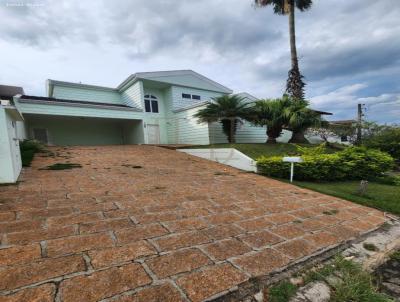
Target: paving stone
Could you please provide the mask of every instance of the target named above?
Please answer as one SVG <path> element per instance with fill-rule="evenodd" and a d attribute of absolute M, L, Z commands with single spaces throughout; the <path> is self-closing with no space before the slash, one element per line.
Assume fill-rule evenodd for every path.
<path fill-rule="evenodd" d="M 303 235 L 307 233 L 302 229 L 298 227 L 294 224 L 291 224 L 287 225 L 282 225 L 278 226 L 275 228 L 271 229 L 271 232 L 285 238 L 290 239 L 303 236 Z"/>
<path fill-rule="evenodd" d="M 79 230 L 81 234 L 88 234 L 93 233 L 110 230 L 114 230 L 127 228 L 133 225 L 132 221 L 128 218 L 119 218 L 117 219 L 109 219 L 88 223 L 83 223 L 79 225 Z"/>
<path fill-rule="evenodd" d="M 293 259 L 298 259 L 303 257 L 312 253 L 315 249 L 308 241 L 301 239 L 296 239 L 294 240 L 288 241 L 283 243 L 278 246 L 274 247 L 279 251 L 280 251 L 286 255 Z"/>
<path fill-rule="evenodd" d="M 47 225 L 49 226 L 53 226 L 70 225 L 74 224 L 91 222 L 96 221 L 102 220 L 102 216 L 99 211 L 94 213 L 76 214 L 64 216 L 56 217 L 51 217 L 47 219 Z"/>
<path fill-rule="evenodd" d="M 168 229 L 174 232 L 186 231 L 191 230 L 202 229 L 208 227 L 208 223 L 201 219 L 195 218 L 189 218 L 185 219 L 182 219 L 182 220 L 166 222 L 164 223 Z"/>
<path fill-rule="evenodd" d="M 134 294 L 120 297 L 112 301 L 119 302 L 181 302 L 185 301 L 177 289 L 169 283 L 165 283 L 165 284 L 154 286 L 141 290 Z"/>
<path fill-rule="evenodd" d="M 202 301 L 215 295 L 231 288 L 247 280 L 246 275 L 239 271 L 239 270 L 228 264 L 221 264 L 205 269 L 202 271 L 191 273 L 182 277 L 177 279 L 177 284 L 186 292 L 188 296 L 193 302 Z"/>
<path fill-rule="evenodd" d="M 187 272 L 205 265 L 212 263 L 210 259 L 203 253 L 197 249 L 188 249 L 179 251 L 168 254 L 155 258 L 145 261 L 150 268 L 160 279 L 183 272 Z"/>
<path fill-rule="evenodd" d="M 197 231 L 187 232 L 169 236 L 165 236 L 153 241 L 160 247 L 162 251 L 169 251 L 177 249 L 194 245 L 197 245 L 209 242 L 210 240 L 206 235 L 202 233 Z"/>
<path fill-rule="evenodd" d="M 297 219 L 297 218 L 289 214 L 281 213 L 277 214 L 273 214 L 266 217 L 272 222 L 276 224 L 283 224 L 287 223 L 292 222 Z"/>
<path fill-rule="evenodd" d="M 240 235 L 240 239 L 253 247 L 257 248 L 261 248 L 270 245 L 283 241 L 284 239 L 275 235 L 268 231 L 259 231 L 247 235 L 241 236 Z"/>
<path fill-rule="evenodd" d="M 52 302 L 54 301 L 56 289 L 54 284 L 46 284 L 32 288 L 28 288 L 6 296 L 0 296 L 0 302 Z"/>
<path fill-rule="evenodd" d="M 0 212 L 0 222 L 4 222 L 11 221 L 15 220 L 16 218 L 15 212 Z"/>
<path fill-rule="evenodd" d="M 122 244 L 150 238 L 158 237 L 169 233 L 167 230 L 159 224 L 149 224 L 147 225 L 140 225 L 121 230 L 117 230 L 114 232 L 117 238 L 118 242 Z"/>
<path fill-rule="evenodd" d="M 339 242 L 338 237 L 332 234 L 325 232 L 320 232 L 308 235 L 307 235 L 303 238 L 309 241 L 315 246 L 318 248 L 324 248 L 338 243 Z"/>
<path fill-rule="evenodd" d="M 47 254 L 49 257 L 53 257 L 67 254 L 80 252 L 89 250 L 94 249 L 107 247 L 115 245 L 109 233 L 99 233 L 97 234 L 85 235 L 81 235 L 62 238 L 49 240 L 47 242 Z"/>
<path fill-rule="evenodd" d="M 88 254 L 91 259 L 91 263 L 94 268 L 99 268 L 113 265 L 143 257 L 145 256 L 157 254 L 157 252 L 150 244 L 145 241 L 140 241 L 138 242 L 130 243 L 130 244 L 118 247 L 114 247 L 105 249 L 88 251 Z"/>
<path fill-rule="evenodd" d="M 286 266 L 289 262 L 289 258 L 288 258 L 275 250 L 268 248 L 260 252 L 249 253 L 244 255 L 236 258 L 231 261 L 253 276 L 259 276 L 267 274 L 281 267 Z"/>
<path fill-rule="evenodd" d="M 252 249 L 237 239 L 228 239 L 220 241 L 204 246 L 204 248 L 208 254 L 218 260 L 223 260 L 246 253 L 251 251 Z"/>
<path fill-rule="evenodd" d="M 59 291 L 60 291 L 62 302 L 70 302 L 83 301 L 87 302 L 96 301 L 133 289 L 151 283 L 151 280 L 140 264 L 135 263 L 116 268 L 112 268 L 107 270 L 96 272 L 88 276 L 79 276 L 61 282 Z"/>
<path fill-rule="evenodd" d="M 2 222 L 0 224 L 0 233 L 5 233 L 20 232 L 34 230 L 38 230 L 43 229 L 43 222 L 40 220 L 33 221 L 31 220 L 25 220 L 23 221 Z"/>
<path fill-rule="evenodd" d="M 47 259 L 20 266 L 11 266 L 0 270 L 0 290 L 9 290 L 41 281 L 43 281 L 76 272 L 85 271 L 86 269 L 85 263 L 82 257 L 83 256 L 74 255 L 52 259 Z"/>
<path fill-rule="evenodd" d="M 2 249 L 0 249 L 0 267 L 2 266 L 19 264 L 28 263 L 41 258 L 41 249 L 39 244 L 34 244 L 32 245 L 18 246 Z"/>
<path fill-rule="evenodd" d="M 265 217 L 261 217 L 259 218 L 248 220 L 237 222 L 236 224 L 242 228 L 248 231 L 254 231 L 263 229 L 268 228 L 274 225 L 269 219 Z"/>
<path fill-rule="evenodd" d="M 57 227 L 49 228 L 45 230 L 37 230 L 21 232 L 7 234 L 7 240 L 9 244 L 26 244 L 34 242 L 63 237 L 70 236 L 75 234 L 75 226 L 65 226 L 63 227 Z"/>
<path fill-rule="evenodd" d="M 309 251 L 306 242 L 315 248 L 310 252 L 336 244 L 347 239 L 351 231 L 366 232 L 386 221 L 382 212 L 257 175 L 242 173 L 235 169 L 177 152 L 153 146 L 104 146 L 100 147 L 48 147 L 56 154 L 69 156 L 73 162 L 82 164 L 82 168 L 65 171 L 44 171 L 38 169 L 58 162 L 59 158 L 36 156 L 30 169 L 25 169 L 18 186 L 0 187 L 0 229 L 1 239 L 0 258 L 3 264 L 0 270 L 0 296 L 11 290 L 75 273 L 88 273 L 82 254 L 87 254 L 86 261 L 90 261 L 95 271 L 89 276 L 72 277 L 63 292 L 68 299 L 76 301 L 99 300 L 111 297 L 139 300 L 168 301 L 162 293 L 171 291 L 171 297 L 176 297 L 176 286 L 171 279 L 180 279 L 186 287 L 182 289 L 196 299 L 213 296 L 243 281 L 241 267 L 251 275 L 263 276 L 280 269 Z M 139 265 L 137 274 L 121 269 L 128 265 L 137 265 L 138 260 L 159 262 L 158 273 L 168 275 L 162 282 L 149 285 L 150 279 Z M 161 255 L 198 249 L 220 263 L 208 262 L 207 256 L 167 258 Z M 323 215 L 324 210 L 337 209 L 340 215 Z M 220 270 L 221 266 L 227 268 L 228 280 Z M 40 258 L 38 243 L 41 242 L 44 258 Z M 134 169 L 123 165 L 140 165 L 142 169 Z M 285 238 L 288 242 L 276 242 L 276 238 Z M 272 243 L 273 248 L 259 251 L 253 249 L 264 249 Z M 237 268 L 230 265 L 226 258 L 233 262 Z M 146 279 L 137 282 L 129 278 Z M 15 297 L 24 292 L 20 290 L 15 293 Z M 238 237 L 247 239 L 247 243 L 242 242 Z M 10 251 L 14 251 L 15 256 L 9 257 Z M 222 170 L 224 175 L 214 175 Z M 202 270 L 206 277 L 200 278 Z"/>

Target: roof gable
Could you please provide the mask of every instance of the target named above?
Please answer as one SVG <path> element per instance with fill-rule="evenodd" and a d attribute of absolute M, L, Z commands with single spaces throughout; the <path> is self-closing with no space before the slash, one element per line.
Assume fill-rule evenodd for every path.
<path fill-rule="evenodd" d="M 178 70 L 176 71 L 168 71 L 146 72 L 142 72 L 134 74 L 129 77 L 122 83 L 118 86 L 118 90 L 124 88 L 128 85 L 138 80 L 142 79 L 166 83 L 173 85 L 182 86 L 225 93 L 232 93 L 232 90 L 210 79 L 191 70 Z"/>

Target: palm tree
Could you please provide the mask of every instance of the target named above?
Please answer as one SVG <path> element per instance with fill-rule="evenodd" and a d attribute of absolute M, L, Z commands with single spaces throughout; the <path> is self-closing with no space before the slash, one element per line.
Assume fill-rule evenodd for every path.
<path fill-rule="evenodd" d="M 267 143 L 277 143 L 276 139 L 280 136 L 284 127 L 287 123 L 287 116 L 286 112 L 287 108 L 291 106 L 291 99 L 286 94 L 282 98 L 278 99 L 272 99 L 262 100 L 256 101 L 253 110 L 252 119 L 252 123 L 257 126 L 267 126 Z"/>
<path fill-rule="evenodd" d="M 296 45 L 295 26 L 295 7 L 301 11 L 305 11 L 312 7 L 312 0 L 254 0 L 256 5 L 262 7 L 272 5 L 275 13 L 281 15 L 289 15 L 289 32 L 290 40 L 291 62 L 291 68 L 288 74 L 286 89 L 286 93 L 293 97 L 297 99 L 304 99 L 304 90 L 305 84 L 302 76 L 299 69 Z"/>
<path fill-rule="evenodd" d="M 286 107 L 284 114 L 287 122 L 285 128 L 285 129 L 290 130 L 293 132 L 291 139 L 290 138 L 289 143 L 308 143 L 307 139 L 304 136 L 304 132 L 309 128 L 317 128 L 326 124 L 322 117 L 320 113 L 308 108 L 309 102 L 305 100 L 295 100 L 297 101 L 292 101 L 290 106 Z"/>
<path fill-rule="evenodd" d="M 243 98 L 236 95 L 225 95 L 219 97 L 213 98 L 212 101 L 208 102 L 205 108 L 198 111 L 194 116 L 194 117 L 199 119 L 199 122 L 205 123 L 214 122 L 220 122 L 222 125 L 222 129 L 224 133 L 227 137 L 229 143 L 235 143 L 235 136 L 237 129 L 238 124 L 240 123 L 242 119 L 248 119 L 251 111 L 250 108 L 250 103 L 245 102 Z"/>

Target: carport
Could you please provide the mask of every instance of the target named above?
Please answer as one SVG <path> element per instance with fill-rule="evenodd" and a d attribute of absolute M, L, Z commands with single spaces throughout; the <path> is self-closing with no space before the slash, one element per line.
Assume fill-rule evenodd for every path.
<path fill-rule="evenodd" d="M 109 145 L 138 144 L 143 143 L 143 126 L 141 120 L 133 120 L 106 118 L 80 117 L 62 116 L 42 115 L 24 114 L 25 120 L 26 131 L 29 138 L 38 140 L 50 145 L 63 145 L 67 146 L 78 145 Z"/>
<path fill-rule="evenodd" d="M 144 132 L 143 121 L 140 114 L 140 110 L 121 104 L 115 104 L 69 100 L 42 97 L 28 96 L 23 95 L 13 99 L 15 104 L 23 114 L 25 121 L 23 126 L 21 139 L 25 138 L 38 140 L 49 145 L 67 146 L 82 145 L 107 145 L 140 144 L 144 143 Z"/>

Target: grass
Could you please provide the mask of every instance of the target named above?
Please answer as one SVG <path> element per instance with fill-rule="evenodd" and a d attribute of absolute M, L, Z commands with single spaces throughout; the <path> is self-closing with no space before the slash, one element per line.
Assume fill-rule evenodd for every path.
<path fill-rule="evenodd" d="M 363 270 L 361 265 L 346 259 L 341 256 L 336 256 L 333 261 L 317 269 L 307 271 L 301 275 L 305 284 L 318 281 L 322 281 L 328 283 L 331 289 L 331 296 L 330 301 L 335 302 L 392 302 L 393 300 L 386 295 L 378 292 L 375 283 L 374 277 L 368 272 Z M 286 280 L 279 283 L 269 288 L 269 297 L 268 301 L 273 302 L 288 302 L 297 292 L 297 286 Z"/>
<path fill-rule="evenodd" d="M 369 182 L 367 192 L 362 196 L 357 193 L 359 182 L 357 181 L 347 181 L 323 183 L 294 181 L 294 184 L 309 189 L 348 200 L 360 204 L 372 207 L 398 215 L 400 215 L 400 204 L 399 200 L 400 192 L 400 186 L 384 184 L 373 182 Z"/>
<path fill-rule="evenodd" d="M 272 144 L 261 143 L 259 144 L 222 144 L 200 145 L 196 146 L 184 147 L 182 148 L 201 148 L 199 149 L 208 148 L 234 148 L 252 158 L 255 159 L 259 158 L 261 156 L 277 156 L 294 155 L 298 154 L 295 144 L 282 143 Z M 336 152 L 340 149 L 334 149 L 327 146 L 326 153 L 332 153 Z M 305 147 L 316 147 L 316 145 L 308 144 L 299 144 L 300 146 Z"/>
<path fill-rule="evenodd" d="M 285 302 L 289 301 L 291 297 L 292 297 L 296 294 L 297 290 L 297 286 L 293 284 L 288 281 L 283 281 L 278 284 L 273 286 L 269 289 L 268 301 L 271 302 Z"/>

